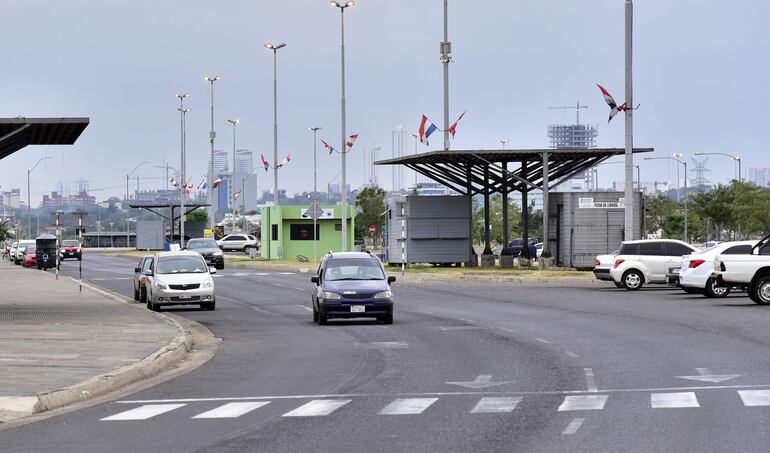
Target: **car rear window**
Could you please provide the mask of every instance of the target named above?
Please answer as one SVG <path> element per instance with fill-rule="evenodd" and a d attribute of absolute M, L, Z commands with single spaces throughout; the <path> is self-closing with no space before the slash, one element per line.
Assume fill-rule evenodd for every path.
<path fill-rule="evenodd" d="M 750 254 L 752 246 L 747 244 L 748 245 L 742 245 L 734 246 L 730 247 L 723 252 L 723 254 L 731 255 L 735 255 Z"/>
<path fill-rule="evenodd" d="M 666 243 L 666 256 L 680 256 L 692 254 L 693 250 L 681 244 L 673 243 Z"/>
<path fill-rule="evenodd" d="M 633 244 L 622 244 L 618 252 L 619 255 L 639 255 L 639 246 L 638 242 Z"/>
<path fill-rule="evenodd" d="M 650 256 L 665 256 L 663 244 L 659 242 L 647 242 L 639 244 L 639 255 Z"/>

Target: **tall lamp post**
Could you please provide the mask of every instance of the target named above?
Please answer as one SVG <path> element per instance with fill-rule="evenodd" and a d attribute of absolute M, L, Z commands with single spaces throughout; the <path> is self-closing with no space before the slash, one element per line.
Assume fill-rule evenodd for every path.
<path fill-rule="evenodd" d="M 233 125 L 233 145 L 232 154 L 233 152 L 232 160 L 233 164 L 231 174 L 231 182 L 232 204 L 232 230 L 235 231 L 235 208 L 236 204 L 235 191 L 235 185 L 236 177 L 235 179 L 236 167 L 236 127 L 240 122 L 240 118 L 235 118 L 226 120 Z"/>
<path fill-rule="evenodd" d="M 129 179 L 132 174 L 141 166 L 150 163 L 149 161 L 143 161 L 137 165 L 131 172 L 127 174 L 126 179 L 126 195 L 125 199 L 127 203 L 129 199 Z M 126 205 L 127 219 L 127 247 L 130 247 L 130 235 L 129 230 L 130 230 L 128 222 L 128 212 L 129 208 Z"/>
<path fill-rule="evenodd" d="M 277 165 L 278 161 L 277 114 L 277 51 L 287 45 L 284 43 L 274 44 L 270 42 L 267 42 L 264 47 L 273 51 L 274 81 L 273 79 L 274 91 L 274 123 L 273 128 L 274 148 L 273 159 L 274 205 L 278 205 L 279 200 L 278 191 L 278 167 Z"/>
<path fill-rule="evenodd" d="M 214 83 L 222 78 L 218 75 L 212 76 L 205 75 L 203 79 L 210 83 L 210 132 L 209 136 L 210 140 L 210 160 L 208 180 L 209 186 L 214 180 L 214 153 L 216 133 L 214 129 Z M 210 186 L 207 190 L 207 196 L 209 205 L 208 212 L 209 226 L 212 232 L 215 230 L 214 207 L 214 197 L 212 188 Z"/>
<path fill-rule="evenodd" d="M 502 139 L 498 142 L 501 143 L 502 149 L 505 150 L 505 148 L 506 144 L 510 141 L 507 139 Z"/>
<path fill-rule="evenodd" d="M 354 0 L 349 0 L 344 2 L 333 0 L 329 5 L 339 8 L 341 21 L 341 164 L 342 168 L 341 173 L 341 222 L 342 231 L 341 252 L 347 251 L 347 209 L 348 197 L 346 179 L 346 156 L 347 150 L 346 141 L 346 110 L 345 87 L 345 62 L 344 39 L 344 15 L 345 9 L 355 4 Z"/>
<path fill-rule="evenodd" d="M 737 155 L 733 155 L 725 153 L 708 153 L 699 152 L 693 154 L 698 156 L 705 155 L 714 155 L 725 156 L 735 161 L 737 169 L 738 174 L 737 175 L 737 179 L 740 183 L 742 180 L 741 156 Z"/>
<path fill-rule="evenodd" d="M 313 134 L 314 145 L 313 150 L 313 169 L 314 167 L 313 176 L 313 217 L 313 254 L 314 264 L 317 260 L 317 215 L 318 203 L 317 180 L 317 132 L 322 128 L 317 126 L 308 128 Z"/>
<path fill-rule="evenodd" d="M 242 178 L 242 183 L 241 187 L 242 195 L 241 193 L 242 199 L 241 205 L 242 217 L 245 212 L 245 183 L 246 179 L 257 171 L 258 168 L 253 168 L 252 171 L 243 177 Z M 245 229 L 245 217 L 244 220 L 241 224 L 241 231 L 243 232 Z M 256 192 L 258 196 L 258 188 Z M 257 185 L 259 184 L 254 184 Z"/>
<path fill-rule="evenodd" d="M 31 210 L 30 179 L 30 175 L 37 165 L 44 160 L 52 158 L 51 156 L 47 156 L 40 159 L 28 170 L 27 175 L 27 189 L 28 201 L 27 205 L 28 209 L 28 234 L 32 240 L 31 229 Z"/>
<path fill-rule="evenodd" d="M 184 238 L 185 206 L 186 188 L 187 184 L 186 175 L 186 114 L 192 110 L 184 107 L 184 99 L 189 96 L 189 93 L 176 94 L 176 96 L 180 101 L 180 107 L 178 110 L 181 114 L 181 171 L 181 178 L 179 190 L 180 196 L 180 248 L 184 248 Z M 172 232 L 173 230 L 173 217 L 172 219 Z"/>
<path fill-rule="evenodd" d="M 684 165 L 685 178 L 684 179 L 684 191 L 685 195 L 684 204 L 684 215 L 685 219 L 684 228 L 684 241 L 688 243 L 688 198 L 687 191 L 688 193 L 687 176 L 687 161 L 680 161 L 682 154 L 677 152 L 673 157 L 645 157 L 644 160 L 671 160 L 683 165 Z M 677 193 L 679 193 L 679 179 L 677 182 Z"/>
<path fill-rule="evenodd" d="M 624 210 L 625 238 L 626 241 L 633 240 L 633 215 L 634 210 L 633 185 L 633 168 L 634 164 L 633 149 L 633 49 L 633 0 L 625 0 L 625 104 L 628 108 L 625 109 L 625 173 L 624 196 L 626 201 Z"/>

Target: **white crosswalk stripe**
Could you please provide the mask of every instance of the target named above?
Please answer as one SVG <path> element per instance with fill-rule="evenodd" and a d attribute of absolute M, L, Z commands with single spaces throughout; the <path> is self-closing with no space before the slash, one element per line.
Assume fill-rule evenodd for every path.
<path fill-rule="evenodd" d="M 193 417 L 195 419 L 211 419 L 232 418 L 236 418 L 271 403 L 269 402 L 235 402 L 233 403 L 228 403 L 209 411 L 204 412 Z"/>
<path fill-rule="evenodd" d="M 521 397 L 486 397 L 481 399 L 471 411 L 471 413 L 504 413 L 513 411 L 522 399 Z"/>
<path fill-rule="evenodd" d="M 156 416 L 165 413 L 175 410 L 186 405 L 187 404 L 148 404 L 101 419 L 101 421 L 116 421 L 139 420 L 145 420 Z"/>
<path fill-rule="evenodd" d="M 576 396 L 567 396 L 558 409 L 558 411 L 567 411 L 590 410 L 599 410 L 603 409 L 608 397 L 607 395 L 580 395 Z"/>
<path fill-rule="evenodd" d="M 691 408 L 700 407 L 696 396 L 694 392 L 676 392 L 674 393 L 653 393 L 651 396 L 651 404 L 652 408 Z"/>
<path fill-rule="evenodd" d="M 742 400 L 745 406 L 770 406 L 770 390 L 745 390 L 741 391 L 737 391 Z"/>
<path fill-rule="evenodd" d="M 437 401 L 439 398 L 407 398 L 403 399 L 398 399 L 390 403 L 390 404 L 380 411 L 380 415 L 407 415 L 420 414 Z"/>
<path fill-rule="evenodd" d="M 332 400 L 314 400 L 287 413 L 283 414 L 283 417 L 300 417 L 323 416 L 329 415 L 341 407 L 353 401 L 349 399 L 334 399 Z"/>

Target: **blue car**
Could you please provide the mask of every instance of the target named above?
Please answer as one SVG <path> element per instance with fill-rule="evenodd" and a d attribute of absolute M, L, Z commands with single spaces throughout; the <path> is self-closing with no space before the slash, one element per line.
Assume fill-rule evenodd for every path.
<path fill-rule="evenodd" d="M 330 318 L 375 318 L 387 324 L 393 324 L 393 300 L 390 286 L 396 279 L 392 276 L 387 278 L 381 261 L 372 253 L 354 252 L 330 253 L 323 256 L 316 275 L 310 278 L 315 285 L 312 297 L 313 313 L 313 321 L 325 326 Z"/>

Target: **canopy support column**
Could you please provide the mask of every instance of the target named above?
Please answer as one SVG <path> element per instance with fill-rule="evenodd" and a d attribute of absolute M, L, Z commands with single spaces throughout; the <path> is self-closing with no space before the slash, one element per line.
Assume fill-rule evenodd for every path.
<path fill-rule="evenodd" d="M 522 235 L 523 243 L 521 253 L 521 258 L 528 260 L 532 258 L 529 248 L 529 223 L 528 200 L 528 194 L 529 188 L 526 186 L 522 186 Z M 527 175 L 527 161 L 522 161 L 521 166 L 523 175 Z"/>
<path fill-rule="evenodd" d="M 543 163 L 542 167 L 543 171 L 542 189 L 543 193 L 543 248 L 542 257 L 548 258 L 551 257 L 549 242 L 549 152 L 543 152 Z"/>
<path fill-rule="evenodd" d="M 478 267 L 478 260 L 474 248 L 474 238 L 473 207 L 473 191 L 474 193 L 472 178 L 471 165 L 467 165 L 466 169 L 467 193 L 469 205 L 469 257 L 466 267 Z"/>

